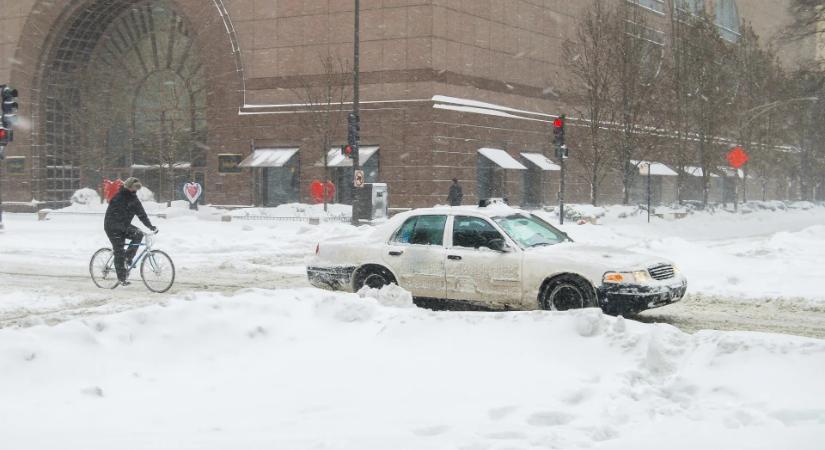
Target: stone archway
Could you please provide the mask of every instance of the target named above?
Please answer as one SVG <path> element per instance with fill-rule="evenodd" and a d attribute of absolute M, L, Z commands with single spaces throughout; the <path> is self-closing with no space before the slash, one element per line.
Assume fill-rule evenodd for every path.
<path fill-rule="evenodd" d="M 45 200 L 66 201 L 81 184 L 97 185 L 102 177 L 126 171 L 153 179 L 148 185 L 174 196 L 176 166 L 204 165 L 206 114 L 203 66 L 195 53 L 189 25 L 167 0 L 97 0 L 69 19 L 67 28 L 51 51 L 40 87 L 46 101 L 41 103 L 42 119 L 40 125 L 42 150 L 45 154 Z"/>
<path fill-rule="evenodd" d="M 210 1 L 205 5 L 203 0 L 71 0 L 61 5 L 42 0 L 34 6 L 21 35 L 28 38 L 20 41 L 15 56 L 22 62 L 12 72 L 12 82 L 21 88 L 24 113 L 30 114 L 31 127 L 18 141 L 29 148 L 19 152 L 31 160 L 31 198 L 53 202 L 65 202 L 76 188 L 97 185 L 99 179 L 106 176 L 134 174 L 150 178 L 152 187 L 166 198 L 173 194 L 175 170 L 168 169 L 181 162 L 186 169 L 177 176 L 190 177 L 188 168 L 194 166 L 202 173 L 209 159 L 210 137 L 208 122 L 225 123 L 242 103 L 243 72 L 234 35 L 225 24 L 228 17 L 221 0 Z"/>

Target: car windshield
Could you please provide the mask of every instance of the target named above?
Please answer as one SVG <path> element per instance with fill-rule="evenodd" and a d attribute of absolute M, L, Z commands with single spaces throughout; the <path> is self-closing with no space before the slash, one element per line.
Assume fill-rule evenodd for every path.
<path fill-rule="evenodd" d="M 492 219 L 519 245 L 524 248 L 552 245 L 562 242 L 569 238 L 562 232 L 554 228 L 545 222 L 533 216 L 529 216 L 524 214 L 515 214 L 507 216 L 497 217 Z"/>

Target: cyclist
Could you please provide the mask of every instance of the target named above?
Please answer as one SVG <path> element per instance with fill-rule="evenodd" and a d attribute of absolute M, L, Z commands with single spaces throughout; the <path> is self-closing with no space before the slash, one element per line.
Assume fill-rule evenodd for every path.
<path fill-rule="evenodd" d="M 115 287 L 119 285 L 128 285 L 128 270 L 137 251 L 138 245 L 142 240 L 144 234 L 136 227 L 130 224 L 136 215 L 144 225 L 154 232 L 158 229 L 151 223 L 136 193 L 142 186 L 139 179 L 130 176 L 109 203 L 104 220 L 104 230 L 112 244 L 116 272 L 119 282 Z M 124 250 L 126 238 L 131 240 L 129 250 Z"/>

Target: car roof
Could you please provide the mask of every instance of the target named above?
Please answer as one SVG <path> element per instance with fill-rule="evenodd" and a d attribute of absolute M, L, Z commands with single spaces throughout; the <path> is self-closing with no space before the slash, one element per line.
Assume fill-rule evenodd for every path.
<path fill-rule="evenodd" d="M 421 215 L 456 215 L 467 214 L 488 217 L 499 217 L 503 215 L 507 215 L 519 213 L 530 214 L 528 211 L 512 207 L 505 204 L 493 204 L 483 207 L 466 205 L 460 206 L 439 206 L 427 208 L 417 208 L 407 212 L 406 216 Z"/>

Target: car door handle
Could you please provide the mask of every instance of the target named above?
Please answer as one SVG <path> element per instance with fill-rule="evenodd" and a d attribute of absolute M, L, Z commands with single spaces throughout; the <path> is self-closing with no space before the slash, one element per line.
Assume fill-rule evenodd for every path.
<path fill-rule="evenodd" d="M 393 251 L 389 251 L 389 255 L 392 256 L 400 256 L 403 254 L 403 250 L 391 250 Z"/>
<path fill-rule="evenodd" d="M 462 257 L 458 255 L 448 255 L 448 259 L 453 260 L 462 260 Z"/>

